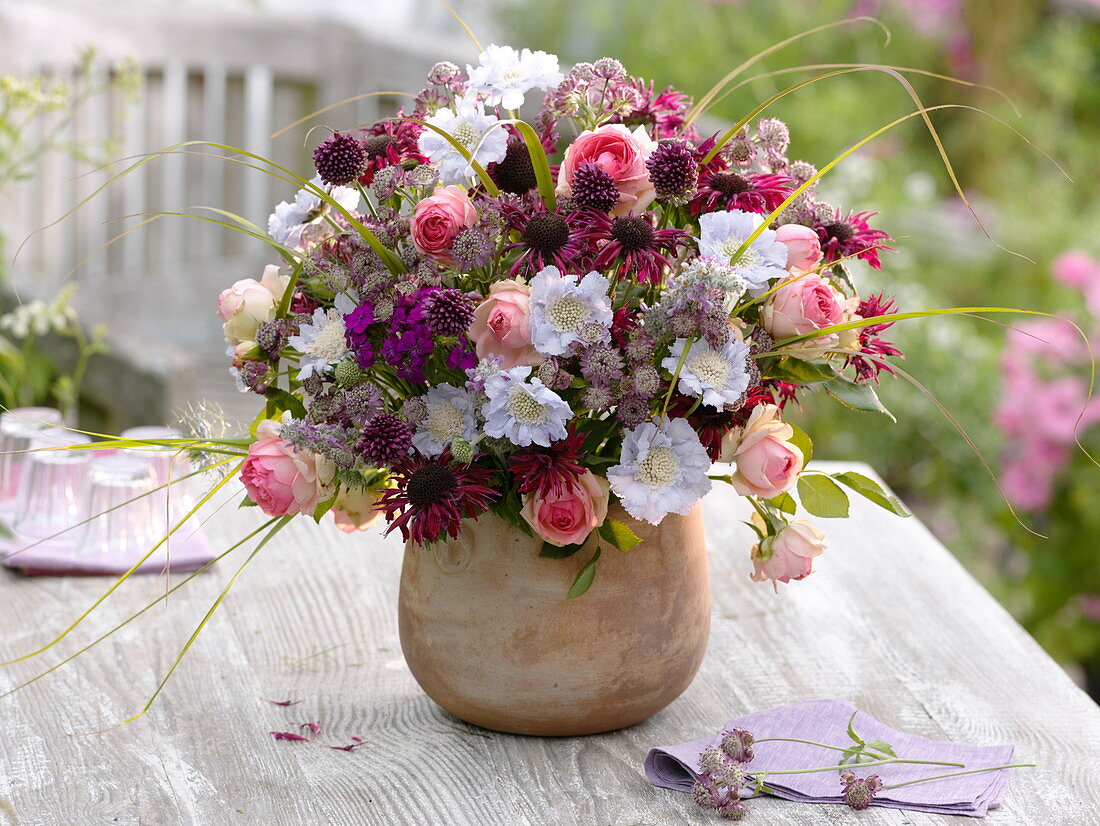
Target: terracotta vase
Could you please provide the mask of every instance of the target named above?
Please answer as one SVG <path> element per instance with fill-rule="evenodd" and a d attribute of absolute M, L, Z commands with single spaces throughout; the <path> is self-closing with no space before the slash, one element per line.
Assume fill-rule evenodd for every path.
<path fill-rule="evenodd" d="M 581 735 L 613 730 L 636 724 L 666 707 L 689 686 L 699 667 L 708 641 L 711 599 L 703 521 L 699 506 L 686 516 L 668 515 L 658 527 L 636 521 L 615 505 L 609 516 L 624 522 L 644 541 L 625 554 L 605 542 L 594 581 L 586 594 L 568 601 L 565 597 L 581 567 L 594 555 L 595 539 L 568 559 L 540 558 L 541 541 L 524 534 L 492 513 L 465 524 L 459 540 L 429 548 L 406 546 L 400 586 L 399 625 L 402 648 L 411 672 L 428 696 L 458 718 L 489 729 L 527 735 Z"/>

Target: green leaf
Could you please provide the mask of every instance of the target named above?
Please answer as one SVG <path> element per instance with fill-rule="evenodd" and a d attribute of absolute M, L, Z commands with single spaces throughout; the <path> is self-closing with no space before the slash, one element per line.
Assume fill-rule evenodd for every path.
<path fill-rule="evenodd" d="M 601 548 L 598 546 L 593 556 L 580 570 L 567 594 L 566 599 L 573 599 L 585 594 L 592 584 L 596 573 L 596 565 L 601 553 Z"/>
<path fill-rule="evenodd" d="M 852 741 L 860 745 L 865 745 L 865 741 L 858 736 L 854 728 L 854 720 L 858 712 L 854 710 L 849 719 L 847 727 L 847 732 Z"/>
<path fill-rule="evenodd" d="M 611 518 L 605 520 L 598 530 L 600 536 L 615 547 L 624 552 L 629 551 L 642 541 L 625 523 Z"/>
<path fill-rule="evenodd" d="M 840 482 L 881 507 L 902 517 L 907 517 L 911 515 L 897 498 L 891 495 L 886 491 L 874 480 L 864 475 L 851 471 L 833 475 L 833 478 Z"/>
<path fill-rule="evenodd" d="M 798 491 L 802 506 L 812 515 L 825 518 L 841 518 L 849 516 L 849 499 L 842 489 L 829 476 L 815 474 L 801 475 L 798 481 Z"/>
<path fill-rule="evenodd" d="M 830 381 L 836 379 L 839 375 L 829 364 L 810 362 L 787 356 L 778 359 L 768 369 L 765 378 L 785 381 L 802 385 Z"/>
<path fill-rule="evenodd" d="M 888 755 L 895 758 L 897 755 L 889 744 L 879 740 L 873 740 L 866 743 L 867 747 L 874 750 Z"/>
<path fill-rule="evenodd" d="M 7 539 L 13 539 L 15 535 L 11 528 L 5 523 L 0 522 L 0 537 Z"/>
<path fill-rule="evenodd" d="M 797 504 L 793 497 L 788 493 L 785 492 L 767 501 L 775 508 L 787 514 L 795 514 L 797 510 Z"/>
<path fill-rule="evenodd" d="M 238 506 L 239 508 L 250 507 L 256 507 L 258 504 L 251 500 L 250 496 L 246 494 Z"/>
<path fill-rule="evenodd" d="M 796 425 L 786 422 L 792 428 L 793 432 L 790 442 L 800 449 L 804 458 L 804 464 L 808 464 L 812 458 L 813 454 L 813 444 L 812 440 L 806 432 Z"/>
<path fill-rule="evenodd" d="M 563 546 L 557 546 L 545 541 L 538 556 L 545 558 L 558 559 L 562 559 L 570 557 L 582 548 L 583 544 L 571 544 Z"/>
<path fill-rule="evenodd" d="M 521 120 L 509 121 L 516 127 L 524 141 L 530 156 L 540 195 L 548 211 L 556 210 L 556 200 L 554 183 L 547 154 L 535 130 L 528 124 Z"/>
<path fill-rule="evenodd" d="M 337 495 L 335 494 L 326 500 L 318 504 L 313 515 L 315 522 L 319 524 L 321 520 L 333 507 L 336 500 Z"/>
<path fill-rule="evenodd" d="M 854 409 L 881 413 L 896 423 L 897 419 L 893 415 L 882 403 L 872 385 L 868 382 L 853 383 L 845 379 L 835 379 L 825 383 L 823 387 L 827 394 L 848 407 Z"/>
<path fill-rule="evenodd" d="M 285 390 L 270 385 L 264 395 L 268 399 L 267 418 L 278 418 L 275 414 L 279 411 L 289 411 L 295 418 L 305 418 L 307 414 L 301 400 Z"/>

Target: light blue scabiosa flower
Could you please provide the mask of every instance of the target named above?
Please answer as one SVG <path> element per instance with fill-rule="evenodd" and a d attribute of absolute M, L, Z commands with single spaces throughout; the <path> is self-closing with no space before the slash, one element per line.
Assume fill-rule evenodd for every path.
<path fill-rule="evenodd" d="M 557 56 L 543 51 L 535 51 L 525 48 L 520 52 L 511 47 L 492 44 L 479 54 L 479 67 L 467 66 L 470 88 L 487 96 L 487 103 L 492 106 L 499 105 L 506 109 L 516 110 L 522 105 L 526 93 L 532 89 L 548 90 L 557 87 L 564 77 L 560 70 Z"/>
<path fill-rule="evenodd" d="M 473 441 L 477 432 L 473 400 L 468 391 L 446 383 L 431 387 L 423 398 L 427 411 L 425 416 L 418 424 L 412 439 L 413 446 L 423 455 L 429 457 L 438 456 L 456 438 Z"/>
<path fill-rule="evenodd" d="M 298 376 L 299 380 L 322 374 L 331 366 L 342 360 L 349 352 L 347 344 L 344 316 L 357 308 L 356 302 L 346 294 L 339 294 L 335 301 L 335 307 L 327 310 L 320 308 L 315 310 L 309 323 L 301 325 L 298 334 L 289 337 L 288 344 L 301 354 Z"/>
<path fill-rule="evenodd" d="M 496 116 L 484 113 L 484 106 L 475 93 L 469 92 L 464 96 L 456 100 L 454 109 L 447 108 L 441 109 L 426 122 L 446 132 L 467 150 L 474 159 L 483 166 L 503 160 L 507 151 L 508 134 Z M 454 146 L 441 135 L 430 129 L 424 129 L 418 140 L 418 148 L 439 170 L 439 181 L 445 185 L 461 184 L 469 181 L 476 174 L 472 166 Z"/>
<path fill-rule="evenodd" d="M 532 343 L 538 352 L 544 355 L 565 355 L 572 343 L 579 342 L 584 344 L 605 343 L 610 342 L 610 327 L 613 317 L 611 301 L 608 294 L 610 284 L 607 278 L 598 272 L 590 272 L 582 278 L 570 274 L 564 275 L 554 266 L 547 266 L 530 281 L 530 322 Z"/>
<path fill-rule="evenodd" d="M 674 376 L 682 358 L 684 363 L 679 372 L 678 388 L 681 393 L 694 397 L 702 397 L 702 404 L 710 406 L 720 411 L 728 405 L 735 405 L 749 385 L 748 357 L 751 349 L 742 342 L 732 337 L 725 345 L 717 349 L 713 348 L 705 341 L 700 339 L 693 342 L 684 358 L 687 339 L 678 337 L 672 345 L 669 356 L 662 360 L 661 365 Z"/>
<path fill-rule="evenodd" d="M 268 233 L 276 242 L 297 250 L 303 249 L 305 236 L 310 228 L 320 225 L 330 206 L 309 188 L 303 188 L 297 194 L 293 202 L 280 202 L 269 217 L 268 224 Z M 330 196 L 345 209 L 353 213 L 358 209 L 360 194 L 356 188 L 341 186 L 327 187 L 317 175 L 309 182 L 314 186 L 329 192 Z"/>
<path fill-rule="evenodd" d="M 736 260 L 731 260 L 742 244 L 764 220 L 759 215 L 738 210 L 732 211 L 707 213 L 700 217 L 701 236 L 699 240 L 699 255 L 730 263 L 751 291 L 758 292 L 766 289 L 769 279 L 786 277 L 787 248 L 783 243 L 776 241 L 776 232 L 766 228 Z"/>
<path fill-rule="evenodd" d="M 532 367 L 519 366 L 490 375 L 485 379 L 485 393 L 488 398 L 480 410 L 486 421 L 484 431 L 488 436 L 506 439 L 520 447 L 535 444 L 546 447 L 567 435 L 566 425 L 573 414 L 567 402 L 536 378 L 531 378 Z"/>
<path fill-rule="evenodd" d="M 657 525 L 668 513 L 687 514 L 701 497 L 711 490 L 711 481 L 707 475 L 711 462 L 696 433 L 687 420 L 661 418 L 656 422 L 646 421 L 627 431 L 623 441 L 620 463 L 608 469 L 607 476 L 611 488 L 619 498 L 624 508 L 634 517 Z"/>

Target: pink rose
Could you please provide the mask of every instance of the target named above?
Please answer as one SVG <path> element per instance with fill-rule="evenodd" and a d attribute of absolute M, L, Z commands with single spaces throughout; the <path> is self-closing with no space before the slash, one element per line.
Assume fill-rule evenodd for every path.
<path fill-rule="evenodd" d="M 784 281 L 767 301 L 762 311 L 762 322 L 765 329 L 777 342 L 842 323 L 845 318 L 845 307 L 841 294 L 818 274 L 796 275 Z M 788 347 L 788 351 L 808 360 L 817 358 L 840 343 L 840 337 L 833 333 Z"/>
<path fill-rule="evenodd" d="M 753 581 L 773 580 L 777 591 L 779 582 L 787 583 L 791 580 L 800 580 L 812 573 L 812 559 L 825 551 L 824 534 L 807 522 L 798 520 L 790 523 L 775 535 L 766 538 L 752 548 L 752 558 L 754 566 Z"/>
<path fill-rule="evenodd" d="M 476 353 L 480 359 L 498 355 L 502 360 L 502 366 L 505 370 L 518 365 L 536 365 L 543 359 L 531 343 L 529 316 L 530 290 L 526 285 L 511 279 L 493 283 L 489 295 L 476 309 L 473 321 L 467 334 L 474 343 Z"/>
<path fill-rule="evenodd" d="M 772 404 L 761 404 L 754 409 L 744 427 L 730 432 L 723 440 L 721 462 L 736 462 L 736 471 L 731 477 L 731 484 L 739 495 L 751 495 L 769 499 L 793 488 L 806 460 L 801 450 L 789 440 L 793 437 L 793 427 L 779 420 L 779 408 Z"/>
<path fill-rule="evenodd" d="M 1083 290 L 1095 282 L 1100 282 L 1100 260 L 1095 259 L 1084 250 L 1072 250 L 1064 253 L 1052 262 L 1052 271 L 1055 278 L 1065 284 Z"/>
<path fill-rule="evenodd" d="M 619 193 L 619 202 L 611 213 L 619 217 L 643 212 L 655 197 L 655 189 L 649 178 L 646 161 L 657 145 L 640 126 L 633 132 L 621 124 L 612 124 L 582 132 L 566 150 L 558 175 L 558 193 L 570 194 L 576 168 L 583 163 L 595 163 L 611 176 Z"/>
<path fill-rule="evenodd" d="M 299 513 L 312 514 L 320 502 L 332 495 L 331 482 L 332 474 L 327 461 L 313 453 L 295 448 L 278 437 L 277 432 L 280 423 L 268 420 L 261 423 L 257 430 L 259 440 L 250 445 L 241 473 L 241 478 L 250 498 L 269 516 L 280 516 Z"/>
<path fill-rule="evenodd" d="M 780 226 L 776 232 L 776 240 L 786 245 L 788 252 L 787 269 L 793 268 L 803 272 L 813 269 L 823 257 L 819 238 L 816 231 L 808 227 L 798 224 L 785 224 Z"/>
<path fill-rule="evenodd" d="M 583 543 L 591 532 L 602 524 L 607 515 L 609 486 L 606 480 L 596 476 L 590 471 L 586 471 L 579 479 L 577 484 L 554 495 L 542 497 L 532 493 L 524 496 L 521 514 L 538 536 L 554 546 L 561 546 Z"/>
<path fill-rule="evenodd" d="M 478 219 L 477 213 L 464 188 L 455 185 L 437 189 L 434 194 L 420 201 L 416 206 L 410 221 L 411 234 L 415 247 L 422 253 L 430 256 L 440 263 L 449 264 L 451 260 L 451 251 L 454 238 L 463 229 L 475 226 Z"/>
<path fill-rule="evenodd" d="M 243 342 L 253 342 L 260 323 L 274 319 L 278 305 L 289 282 L 289 276 L 279 276 L 279 266 L 267 265 L 260 282 L 250 278 L 237 281 L 229 288 L 221 292 L 218 299 L 218 313 L 223 322 L 223 331 L 228 344 L 237 345 Z"/>

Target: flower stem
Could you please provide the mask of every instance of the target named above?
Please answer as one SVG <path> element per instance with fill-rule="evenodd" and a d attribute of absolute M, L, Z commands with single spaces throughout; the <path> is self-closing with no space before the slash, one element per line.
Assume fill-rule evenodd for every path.
<path fill-rule="evenodd" d="M 814 773 L 828 771 L 840 771 L 853 768 L 864 768 L 881 765 L 894 764 L 919 764 L 949 766 L 962 768 L 966 764 L 951 762 L 894 758 L 879 760 L 856 764 L 847 764 L 809 769 L 793 770 L 779 770 L 762 772 L 760 776 Z"/>
<path fill-rule="evenodd" d="M 918 783 L 958 776 L 997 770 L 1028 767 L 1034 767 L 1038 764 L 1012 764 L 1006 765 L 967 770 L 917 779 L 883 787 L 884 790 L 890 790 Z"/>
<path fill-rule="evenodd" d="M 832 750 L 844 752 L 849 751 L 850 747 L 849 748 L 834 746 L 807 740 L 795 738 L 776 737 L 772 738 L 755 739 L 753 745 L 764 742 L 782 741 L 785 742 L 795 742 L 819 747 Z M 750 503 L 755 504 L 751 499 Z"/>

